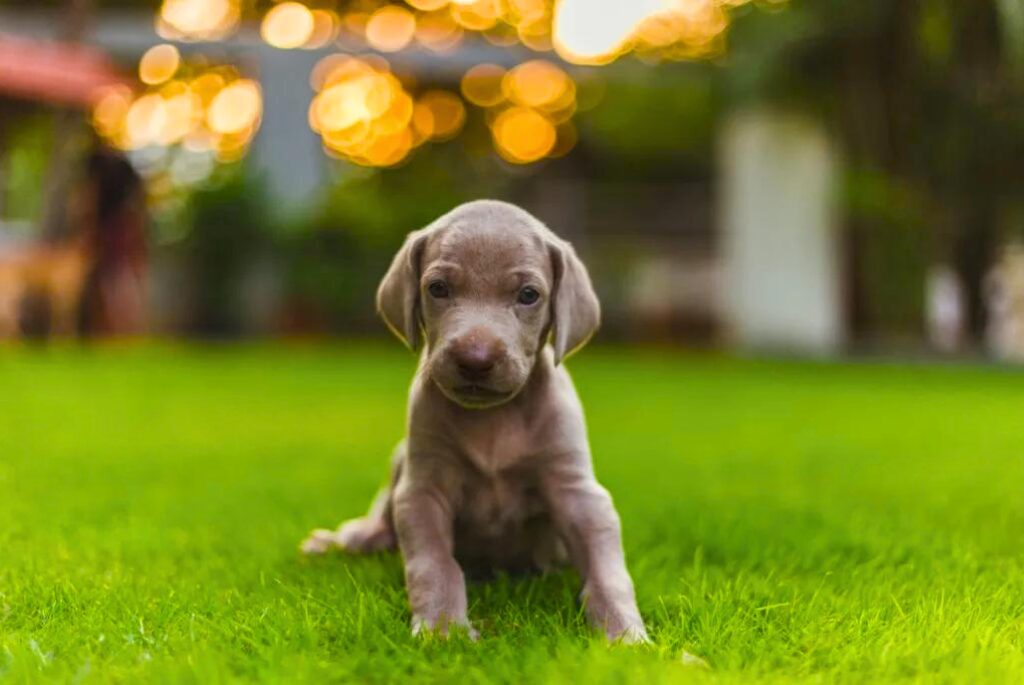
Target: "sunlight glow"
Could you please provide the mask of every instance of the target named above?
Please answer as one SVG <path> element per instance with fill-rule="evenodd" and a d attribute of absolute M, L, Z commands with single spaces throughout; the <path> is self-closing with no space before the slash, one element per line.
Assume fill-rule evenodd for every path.
<path fill-rule="evenodd" d="M 215 40 L 225 37 L 235 30 L 239 22 L 241 13 L 239 0 L 164 0 L 159 13 L 157 29 L 161 36 L 170 39 Z"/>
<path fill-rule="evenodd" d="M 568 60 L 576 63 L 601 64 L 614 60 L 623 49 L 637 27 L 643 20 L 662 9 L 665 4 L 664 0 L 632 0 L 608 3 L 601 0 L 560 0 L 556 6 L 553 25 L 554 45 L 559 54 Z"/>

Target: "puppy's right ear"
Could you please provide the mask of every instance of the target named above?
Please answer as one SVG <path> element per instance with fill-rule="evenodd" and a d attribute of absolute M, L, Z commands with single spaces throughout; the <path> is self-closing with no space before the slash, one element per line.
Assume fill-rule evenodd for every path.
<path fill-rule="evenodd" d="M 420 263 L 429 229 L 421 229 L 408 235 L 403 245 L 394 258 L 378 289 L 377 296 L 377 309 L 389 328 L 406 346 L 415 351 L 421 343 L 419 300 Z"/>

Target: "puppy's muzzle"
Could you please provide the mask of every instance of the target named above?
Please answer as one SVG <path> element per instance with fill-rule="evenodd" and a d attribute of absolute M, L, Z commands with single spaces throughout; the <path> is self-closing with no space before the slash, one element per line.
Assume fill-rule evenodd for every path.
<path fill-rule="evenodd" d="M 496 338 L 478 331 L 474 331 L 452 342 L 449 352 L 462 380 L 471 385 L 487 382 L 491 377 L 496 367 L 503 362 L 507 354 L 505 346 Z"/>

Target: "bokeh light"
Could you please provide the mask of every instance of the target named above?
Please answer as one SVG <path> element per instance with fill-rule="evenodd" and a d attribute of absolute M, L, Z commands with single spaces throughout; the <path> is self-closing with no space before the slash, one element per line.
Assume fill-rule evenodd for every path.
<path fill-rule="evenodd" d="M 543 60 L 533 60 L 520 64 L 508 72 L 503 79 L 502 86 L 505 96 L 510 100 L 522 106 L 561 109 L 560 105 L 574 98 L 575 87 L 571 79 L 562 69 L 551 63 Z"/>
<path fill-rule="evenodd" d="M 204 108 L 208 107 L 218 93 L 223 89 L 226 84 L 226 80 L 224 76 L 216 71 L 207 71 L 193 78 L 190 84 L 192 92 L 199 97 Z"/>
<path fill-rule="evenodd" d="M 492 133 L 497 151 L 507 161 L 517 164 L 528 164 L 542 159 L 553 150 L 557 141 L 557 134 L 554 124 L 538 111 L 527 107 L 515 106 L 501 112 L 493 122 Z"/>
<path fill-rule="evenodd" d="M 412 128 L 415 139 L 418 143 L 429 139 L 433 136 L 435 126 L 433 113 L 429 105 L 422 102 L 416 102 L 414 106 L 412 117 Z"/>
<path fill-rule="evenodd" d="M 182 64 L 177 51 L 162 45 L 147 52 L 139 62 L 140 78 L 151 87 L 137 96 L 125 85 L 105 90 L 94 104 L 91 121 L 96 132 L 113 146 L 127 151 L 183 149 L 193 156 L 187 165 L 190 172 L 175 174 L 176 178 L 195 178 L 195 168 L 209 168 L 209 164 L 196 162 L 195 154 L 207 154 L 211 160 L 234 161 L 244 156 L 259 126 L 262 114 L 262 96 L 259 85 L 252 80 L 240 78 L 236 69 L 228 65 L 212 66 L 202 56 L 190 64 Z M 167 176 L 160 182 L 171 183 L 169 168 L 178 157 L 173 154 L 150 155 L 145 158 L 165 160 Z M 150 160 L 146 168 L 156 168 Z"/>
<path fill-rule="evenodd" d="M 561 0 L 556 7 L 553 29 L 555 47 L 561 55 L 572 62 L 599 64 L 613 61 L 624 48 L 627 41 L 643 19 L 661 9 L 664 4 L 662 0 L 631 0 L 627 2 L 604 3 L 597 0 Z"/>
<path fill-rule="evenodd" d="M 211 131 L 225 135 L 236 135 L 248 130 L 257 124 L 261 114 L 262 102 L 260 88 L 256 82 L 246 79 L 239 79 L 222 89 L 214 98 L 206 114 L 207 123 Z"/>
<path fill-rule="evenodd" d="M 453 20 L 450 12 L 442 10 L 421 15 L 417 21 L 415 37 L 418 43 L 435 52 L 443 53 L 449 52 L 459 45 L 463 36 L 463 28 Z"/>
<path fill-rule="evenodd" d="M 728 9 L 745 4 L 749 0 L 631 0 L 627 2 L 608 3 L 601 0 L 560 0 L 556 5 L 552 30 L 555 49 L 564 60 L 581 64 L 606 64 L 632 50 L 654 59 L 695 59 L 716 54 L 721 48 L 720 39 L 729 25 Z"/>
<path fill-rule="evenodd" d="M 181 60 L 179 52 L 175 46 L 168 44 L 159 44 L 146 51 L 140 60 L 138 70 L 140 79 L 143 83 L 151 85 L 160 84 L 172 78 L 179 68 Z"/>
<path fill-rule="evenodd" d="M 502 6 L 500 0 L 453 0 L 450 9 L 452 17 L 459 25 L 468 30 L 483 31 L 494 27 L 502 16 Z"/>
<path fill-rule="evenodd" d="M 311 78 L 312 85 L 320 90 L 311 103 L 309 117 L 311 127 L 321 135 L 326 149 L 336 155 L 361 164 L 389 166 L 400 162 L 408 151 L 400 134 L 411 121 L 413 108 L 411 98 L 404 90 L 396 77 L 384 65 L 348 56 L 334 55 L 320 61 Z M 410 149 L 412 139 L 411 134 L 408 138 Z"/>
<path fill-rule="evenodd" d="M 273 7 L 265 16 L 261 25 L 261 36 L 269 45 L 282 49 L 291 49 L 301 47 L 307 43 L 313 35 L 316 25 L 315 17 L 311 10 L 301 3 L 295 2 L 284 2 Z"/>
<path fill-rule="evenodd" d="M 407 4 L 421 11 L 428 12 L 438 10 L 443 8 L 449 4 L 449 0 L 406 0 Z"/>
<path fill-rule="evenodd" d="M 92 124 L 101 137 L 111 139 L 119 136 L 124 124 L 125 119 L 133 101 L 133 95 L 131 89 L 126 86 L 116 86 L 106 90 L 98 99 L 94 107 L 92 115 Z"/>
<path fill-rule="evenodd" d="M 307 7 L 304 3 L 289 0 L 273 6 L 264 16 L 261 31 L 265 42 L 280 48 L 322 48 L 344 31 L 345 38 L 360 41 L 381 52 L 396 52 L 407 48 L 413 41 L 435 52 L 446 53 L 457 47 L 465 35 L 474 34 L 498 47 L 521 45 L 538 53 L 555 49 L 561 58 L 573 64 L 604 65 L 632 51 L 646 61 L 697 59 L 718 55 L 725 44 L 722 39 L 730 21 L 729 11 L 751 0 L 632 0 L 614 3 L 603 0 L 406 0 L 402 3 L 367 0 L 343 4 L 340 14 L 331 9 Z M 232 27 L 237 23 L 239 0 L 209 0 L 211 11 L 197 14 L 197 8 L 207 0 L 166 0 L 160 25 L 176 27 L 177 37 L 194 37 L 216 33 L 214 16 L 227 16 Z M 789 0 L 766 0 L 777 4 Z"/>
<path fill-rule="evenodd" d="M 465 33 L 476 33 L 495 46 L 508 47 L 520 44 L 536 52 L 556 50 L 561 58 L 571 63 L 595 65 L 606 64 L 632 51 L 646 61 L 697 59 L 718 55 L 723 47 L 722 38 L 729 24 L 729 11 L 750 0 L 633 0 L 618 2 L 603 0 L 405 0 L 404 6 L 366 1 L 354 4 L 343 19 L 352 34 L 379 50 L 393 52 L 407 46 L 410 27 L 414 28 L 416 41 L 432 50 L 446 52 L 457 46 Z"/>
<path fill-rule="evenodd" d="M 429 138 L 438 141 L 447 140 L 456 136 L 461 130 L 464 124 L 466 116 L 465 108 L 461 100 L 455 95 L 446 91 L 436 90 L 425 93 L 419 98 L 418 103 L 429 111 L 432 124 L 432 129 Z"/>
<path fill-rule="evenodd" d="M 384 59 L 370 56 L 331 55 L 321 60 L 311 73 L 310 84 L 317 93 L 309 107 L 309 122 L 312 129 L 320 135 L 326 152 L 331 156 L 365 166 L 386 167 L 397 165 L 405 160 L 414 148 L 430 140 L 446 140 L 458 134 L 465 120 L 465 107 L 457 95 L 443 91 L 429 91 L 416 101 Z"/>
<path fill-rule="evenodd" d="M 180 142 L 194 127 L 202 111 L 202 104 L 184 81 L 172 81 L 161 88 L 160 95 L 164 103 L 164 121 L 156 141 L 159 145 L 168 146 Z"/>
<path fill-rule="evenodd" d="M 396 53 L 416 44 L 443 55 L 459 47 L 465 36 L 472 36 L 500 47 L 522 46 L 537 53 L 554 49 L 567 63 L 604 65 L 632 52 L 644 61 L 706 58 L 721 52 L 732 9 L 750 0 L 500 0 L 362 0 L 338 5 L 287 0 L 270 6 L 259 28 L 264 42 L 280 49 L 320 49 L 335 40 L 357 41 L 381 53 Z M 399 164 L 418 146 L 455 137 L 466 124 L 465 101 L 483 109 L 497 153 L 510 163 L 527 164 L 568 154 L 579 137 L 572 119 L 579 110 L 593 107 L 598 99 L 579 91 L 572 75 L 550 59 L 529 59 L 509 69 L 487 62 L 468 69 L 459 83 L 459 94 L 434 90 L 416 96 L 417 86 L 407 75 L 400 79 L 381 57 L 333 55 L 319 61 L 309 78 L 315 92 L 308 119 L 330 155 L 373 167 Z M 263 116 L 259 85 L 223 69 L 183 70 L 176 48 L 167 44 L 152 49 L 139 64 L 140 80 L 159 91 L 135 97 L 122 91 L 106 92 L 94 109 L 93 124 L 100 133 L 126 147 L 181 144 L 191 149 L 213 149 L 221 160 L 243 155 Z M 158 24 L 161 35 L 180 39 L 217 40 L 236 30 L 241 14 L 242 0 L 162 0 Z"/>
<path fill-rule="evenodd" d="M 336 38 L 340 29 L 340 18 L 334 11 L 322 9 L 312 10 L 313 19 L 314 23 L 313 30 L 303 47 L 307 49 L 318 49 L 324 47 Z"/>
<path fill-rule="evenodd" d="M 497 152 L 504 160 L 517 164 L 529 164 L 543 159 L 563 156 L 573 149 L 577 141 L 577 134 L 571 120 L 577 109 L 576 97 L 577 89 L 576 84 L 567 72 L 553 63 L 543 60 L 531 60 L 520 64 L 507 71 L 497 64 L 481 64 L 469 69 L 461 79 L 461 90 L 466 100 L 486 110 L 486 116 Z"/>
<path fill-rule="evenodd" d="M 516 45 L 519 41 L 518 35 L 515 28 L 505 23 L 499 22 L 489 29 L 482 32 L 484 39 L 493 45 L 500 47 L 510 47 Z"/>
<path fill-rule="evenodd" d="M 166 114 L 164 100 L 159 94 L 151 93 L 139 98 L 132 103 L 127 113 L 124 131 L 124 139 L 129 147 L 133 149 L 139 149 L 158 142 L 161 137 L 161 133 L 166 121 Z"/>
<path fill-rule="evenodd" d="M 366 41 L 375 49 L 385 52 L 396 52 L 406 47 L 412 41 L 416 31 L 416 19 L 410 11 L 400 6 L 392 5 L 386 5 L 373 13 L 368 20 L 365 31 Z"/>
<path fill-rule="evenodd" d="M 157 29 L 161 36 L 168 39 L 215 40 L 226 37 L 237 28 L 241 13 L 239 0 L 163 0 L 158 18 Z"/>
<path fill-rule="evenodd" d="M 505 99 L 502 83 L 506 73 L 504 68 L 496 64 L 483 63 L 469 69 L 461 80 L 461 91 L 466 100 L 480 107 L 492 107 L 501 104 Z"/>

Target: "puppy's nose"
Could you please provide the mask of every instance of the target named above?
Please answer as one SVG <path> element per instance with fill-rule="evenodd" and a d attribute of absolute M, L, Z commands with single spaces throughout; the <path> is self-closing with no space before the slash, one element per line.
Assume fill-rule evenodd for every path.
<path fill-rule="evenodd" d="M 477 339 L 455 345 L 452 351 L 456 365 L 460 373 L 466 380 L 477 381 L 486 378 L 499 360 L 502 353 L 500 348 L 496 343 Z"/>

